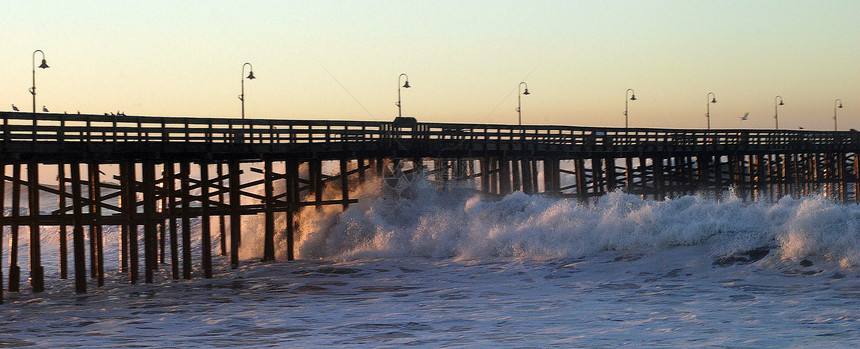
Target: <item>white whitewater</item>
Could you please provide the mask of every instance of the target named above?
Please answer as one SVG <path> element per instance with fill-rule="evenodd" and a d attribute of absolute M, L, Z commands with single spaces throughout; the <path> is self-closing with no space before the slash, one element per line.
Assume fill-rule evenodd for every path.
<path fill-rule="evenodd" d="M 587 206 L 577 201 L 516 194 L 491 202 L 470 190 L 438 191 L 427 181 L 418 181 L 399 196 L 378 181 L 364 186 L 351 195 L 361 200 L 343 213 L 338 206 L 304 210 L 299 218 L 302 234 L 297 244 L 298 262 L 252 263 L 261 253 L 261 224 L 253 218 L 245 221 L 242 255 L 248 262 L 235 272 L 222 265 L 214 280 L 169 281 L 164 274 L 155 285 L 121 285 L 111 263 L 110 284 L 87 295 L 73 295 L 71 282 L 48 279 L 48 293 L 7 294 L 11 302 L 0 307 L 0 346 L 87 347 L 157 346 L 312 347 L 782 347 L 850 347 L 860 345 L 860 207 L 856 205 L 838 205 L 820 196 L 748 204 L 728 193 L 720 200 L 695 195 L 657 202 L 616 191 Z M 56 274 L 56 235 L 45 230 L 46 269 Z M 116 255 L 116 231 L 107 231 L 109 256 Z M 22 277 L 26 277 L 26 254 L 22 248 Z"/>

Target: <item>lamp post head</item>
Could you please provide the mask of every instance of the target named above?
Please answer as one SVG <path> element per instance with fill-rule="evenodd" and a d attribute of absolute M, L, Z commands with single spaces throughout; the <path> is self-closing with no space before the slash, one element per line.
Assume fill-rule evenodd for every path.
<path fill-rule="evenodd" d="M 253 71 L 250 71 L 249 75 L 245 78 L 250 79 L 255 79 L 255 77 Z"/>
<path fill-rule="evenodd" d="M 838 108 L 841 108 L 839 109 L 843 108 L 843 106 L 841 102 L 840 102 L 838 106 Z"/>
<path fill-rule="evenodd" d="M 779 104 L 780 106 L 784 105 L 784 103 L 780 98 L 780 103 Z"/>
<path fill-rule="evenodd" d="M 637 99 L 636 97 L 635 94 L 633 94 L 630 99 L 632 101 L 638 100 Z"/>
<path fill-rule="evenodd" d="M 402 87 L 405 88 L 410 88 L 409 82 L 407 79 Z"/>
<path fill-rule="evenodd" d="M 716 103 L 717 102 L 715 98 L 715 96 L 711 101 L 710 103 Z"/>
<path fill-rule="evenodd" d="M 530 93 L 528 90 L 528 88 L 526 88 L 523 93 L 523 95 L 529 95 Z"/>
<path fill-rule="evenodd" d="M 44 69 L 49 68 L 49 66 L 47 64 L 45 59 L 42 59 L 42 61 L 39 67 L 39 68 Z"/>

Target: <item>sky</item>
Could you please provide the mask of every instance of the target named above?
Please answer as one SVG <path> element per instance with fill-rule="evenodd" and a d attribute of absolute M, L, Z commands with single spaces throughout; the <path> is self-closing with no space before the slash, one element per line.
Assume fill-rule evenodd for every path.
<path fill-rule="evenodd" d="M 256 80 L 245 80 L 246 117 L 260 119 L 392 120 L 397 114 L 398 75 L 407 73 L 411 88 L 401 90 L 403 114 L 427 122 L 517 124 L 518 84 L 525 80 L 531 95 L 522 96 L 523 124 L 624 127 L 625 91 L 634 88 L 637 100 L 629 102 L 630 127 L 705 128 L 709 91 L 717 96 L 710 109 L 712 128 L 774 128 L 774 96 L 782 95 L 785 105 L 779 107 L 780 128 L 833 130 L 834 99 L 840 98 L 839 129 L 860 128 L 860 20 L 860 1 L 443 1 L 159 1 L 36 1 L 0 0 L 0 110 L 32 110 L 32 52 L 42 49 L 50 68 L 36 71 L 37 105 L 59 112 L 100 114 L 121 111 L 128 115 L 240 117 L 239 97 L 243 63 L 251 62 Z"/>

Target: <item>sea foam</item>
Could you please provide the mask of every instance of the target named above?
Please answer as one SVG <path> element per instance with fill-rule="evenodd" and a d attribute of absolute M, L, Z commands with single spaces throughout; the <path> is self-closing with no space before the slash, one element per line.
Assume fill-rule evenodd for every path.
<path fill-rule="evenodd" d="M 798 198 L 784 197 L 775 202 L 746 202 L 729 192 L 718 199 L 705 195 L 691 195 L 660 201 L 649 200 L 619 191 L 609 193 L 587 205 L 575 199 L 563 199 L 515 192 L 500 199 L 491 200 L 471 189 L 439 190 L 433 182 L 417 178 L 407 191 L 399 193 L 387 187 L 382 180 L 369 181 L 349 194 L 360 201 L 344 211 L 339 205 L 304 209 L 298 216 L 297 258 L 347 260 L 395 257 L 435 257 L 461 259 L 518 258 L 541 260 L 581 257 L 604 251 L 616 251 L 624 256 L 652 254 L 676 246 L 706 245 L 713 256 L 717 257 L 764 247 L 771 248 L 780 259 L 797 261 L 807 258 L 821 258 L 848 268 L 860 264 L 860 208 L 857 204 L 839 205 L 820 195 Z M 247 239 L 243 237 L 243 258 L 256 257 L 261 251 L 262 222 L 257 220 L 246 223 Z M 282 234 L 278 234 L 280 258 L 284 258 L 285 244 Z M 285 217 L 280 215 L 276 226 L 285 227 Z M 330 195 L 340 189 L 329 188 Z"/>

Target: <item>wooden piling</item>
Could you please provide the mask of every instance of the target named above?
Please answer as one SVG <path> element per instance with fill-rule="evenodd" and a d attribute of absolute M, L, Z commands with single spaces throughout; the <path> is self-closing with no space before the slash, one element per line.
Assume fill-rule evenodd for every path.
<path fill-rule="evenodd" d="M 226 240 L 227 242 L 226 231 L 226 218 L 224 214 L 220 214 L 218 217 L 219 229 L 219 236 L 220 252 L 221 256 L 227 256 L 227 247 Z M 218 180 L 217 187 L 218 185 L 218 200 L 219 204 L 223 207 L 225 205 L 224 186 L 223 168 L 224 164 L 222 163 L 216 163 L 216 173 Z"/>
<path fill-rule="evenodd" d="M 520 159 L 512 159 L 512 186 L 511 191 L 522 191 L 523 189 L 521 177 L 521 168 Z"/>
<path fill-rule="evenodd" d="M 506 158 L 499 158 L 499 193 L 501 196 L 505 196 L 511 193 L 510 160 Z"/>
<path fill-rule="evenodd" d="M 139 261 L 138 224 L 139 216 L 137 212 L 137 197 L 136 164 L 131 162 L 124 164 L 126 168 L 126 196 L 128 207 L 126 212 L 128 219 L 129 231 L 128 231 L 130 283 L 135 285 L 139 279 Z"/>
<path fill-rule="evenodd" d="M 190 205 L 192 201 L 190 191 L 190 164 L 187 160 L 180 163 L 180 184 L 181 188 L 180 193 L 181 197 L 182 245 L 182 272 L 183 278 L 187 280 L 191 278 L 193 266 L 192 262 L 191 243 Z"/>
<path fill-rule="evenodd" d="M 274 190 L 273 183 L 275 176 L 272 167 L 272 162 L 269 158 L 263 161 L 264 169 L 264 178 L 263 182 L 264 190 L 264 196 L 263 205 L 265 210 L 264 215 L 265 224 L 264 225 L 264 246 L 263 261 L 270 261 L 275 260 L 274 241 L 275 230 L 274 215 Z"/>
<path fill-rule="evenodd" d="M 83 209 L 84 203 L 81 192 L 80 167 L 80 163 L 70 163 L 70 168 L 73 214 L 73 220 L 74 224 L 73 231 L 73 255 L 75 267 L 75 284 L 77 293 L 87 293 L 85 245 Z"/>
<path fill-rule="evenodd" d="M 213 274 L 212 259 L 211 234 L 211 219 L 209 207 L 210 193 L 209 163 L 201 162 L 199 165 L 201 193 L 200 194 L 201 218 L 201 263 L 204 274 L 204 278 L 212 278 Z"/>
<path fill-rule="evenodd" d="M 0 211 L 0 219 L 6 219 L 5 210 L 5 203 L 6 189 L 5 191 L 6 184 L 5 171 L 6 163 L 0 163 L 0 208 L 3 208 Z M 3 270 L 2 266 L 3 254 L 4 224 L 0 222 L 0 304 L 4 304 L 4 297 Z"/>
<path fill-rule="evenodd" d="M 92 277 L 96 279 L 99 287 L 104 286 L 104 246 L 103 233 L 101 221 L 102 214 L 101 207 L 101 186 L 99 165 L 96 163 L 88 163 L 90 188 L 90 212 L 91 216 L 90 223 L 91 269 Z"/>
<path fill-rule="evenodd" d="M 30 240 L 29 244 L 30 256 L 30 279 L 33 292 L 44 292 L 44 271 L 41 262 L 41 245 L 39 219 L 40 211 L 38 165 L 35 161 L 27 164 L 28 180 L 28 211 Z"/>
<path fill-rule="evenodd" d="M 142 175 L 143 177 L 143 192 L 144 196 L 143 200 L 144 212 L 144 242 L 145 276 L 145 282 L 150 283 L 154 282 L 155 271 L 158 269 L 157 243 L 157 228 L 156 201 L 156 181 L 155 177 L 156 171 L 156 163 L 149 161 L 143 163 Z"/>
<path fill-rule="evenodd" d="M 348 209 L 349 205 L 349 192 L 348 169 L 347 165 L 349 160 L 345 158 L 340 158 L 340 173 L 341 185 L 342 205 L 344 210 Z"/>
<path fill-rule="evenodd" d="M 9 292 L 18 292 L 20 289 L 20 268 L 18 265 L 18 251 L 19 229 L 21 185 L 21 172 L 20 163 L 14 163 L 13 168 L 12 201 L 12 211 L 11 215 L 13 220 L 10 226 L 10 250 L 9 273 L 8 281 L 9 285 Z"/>
<path fill-rule="evenodd" d="M 295 216 L 297 209 L 296 203 L 299 201 L 298 185 L 299 167 L 298 162 L 292 160 L 286 161 L 286 193 L 287 207 L 285 212 L 286 218 L 286 223 L 287 261 L 294 260 L 295 256 Z M 316 187 L 321 187 L 323 183 L 319 182 Z M 321 177 L 317 178 L 321 181 Z"/>
<path fill-rule="evenodd" d="M 175 167 L 174 163 L 168 162 L 163 165 L 164 181 L 164 186 L 166 193 L 167 200 L 164 209 L 167 213 L 168 217 L 168 231 L 170 239 L 171 271 L 171 279 L 179 279 L 179 253 L 177 225 L 177 214 L 179 210 L 176 206 L 176 189 L 175 184 L 176 180 Z"/>
<path fill-rule="evenodd" d="M 240 173 L 240 168 L 238 160 L 230 160 L 228 166 L 229 188 L 230 192 L 229 194 L 231 214 L 230 215 L 230 264 L 233 269 L 238 268 L 239 264 L 239 249 L 241 241 L 241 216 L 240 212 L 241 206 L 241 199 L 240 194 L 241 190 Z"/>
<path fill-rule="evenodd" d="M 67 279 L 68 275 L 68 251 L 67 230 L 67 226 L 65 222 L 67 197 L 66 186 L 65 164 L 60 163 L 57 168 L 58 174 L 58 189 L 61 194 L 58 197 L 59 214 L 61 222 L 58 229 L 59 247 L 59 275 L 60 279 Z M 0 206 L 5 207 L 1 202 Z"/>

